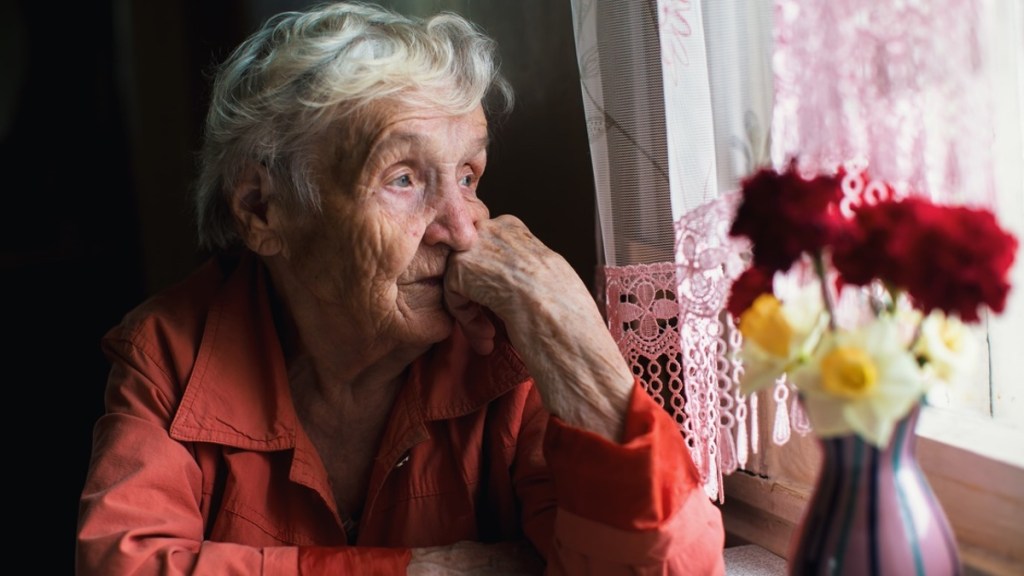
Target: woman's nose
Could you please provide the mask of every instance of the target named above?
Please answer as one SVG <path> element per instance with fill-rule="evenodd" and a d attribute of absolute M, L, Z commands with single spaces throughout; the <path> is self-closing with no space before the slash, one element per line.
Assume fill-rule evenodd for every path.
<path fill-rule="evenodd" d="M 436 198 L 435 217 L 425 230 L 424 241 L 428 244 L 445 244 L 455 251 L 467 250 L 475 241 L 477 234 L 476 223 L 487 216 L 487 210 L 483 203 L 474 196 L 468 195 L 456 185 L 443 186 Z"/>

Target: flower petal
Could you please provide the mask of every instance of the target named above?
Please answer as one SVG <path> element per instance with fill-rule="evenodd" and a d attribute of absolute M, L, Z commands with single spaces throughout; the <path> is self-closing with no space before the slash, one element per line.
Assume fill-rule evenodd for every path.
<path fill-rule="evenodd" d="M 826 394 L 806 394 L 802 398 L 807 416 L 816 435 L 825 438 L 852 434 L 854 430 L 847 420 L 844 411 L 844 403 L 834 396 Z"/>

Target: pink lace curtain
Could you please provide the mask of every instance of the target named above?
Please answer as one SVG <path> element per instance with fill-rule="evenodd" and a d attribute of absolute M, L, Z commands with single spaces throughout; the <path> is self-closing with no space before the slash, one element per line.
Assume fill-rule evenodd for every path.
<path fill-rule="evenodd" d="M 941 199 L 987 202 L 992 198 L 991 122 L 987 120 L 987 56 L 978 38 L 985 33 L 977 0 L 923 2 L 880 0 L 650 0 L 631 2 L 571 0 L 585 109 L 593 159 L 599 222 L 600 292 L 610 328 L 635 373 L 680 426 L 710 498 L 724 500 L 722 476 L 755 466 L 751 455 L 766 446 L 759 431 L 769 429 L 772 444 L 785 444 L 791 432 L 806 433 L 809 426 L 785 381 L 762 400 L 771 403 L 771 422 L 757 423 L 759 398 L 739 395 L 736 382 L 742 368 L 735 358 L 740 336 L 723 308 L 730 283 L 746 266 L 746 246 L 727 236 L 741 178 L 766 165 L 781 167 L 793 156 L 808 170 L 832 171 L 841 164 L 854 169 L 845 185 L 851 202 L 864 201 L 874 189 L 873 177 Z"/>

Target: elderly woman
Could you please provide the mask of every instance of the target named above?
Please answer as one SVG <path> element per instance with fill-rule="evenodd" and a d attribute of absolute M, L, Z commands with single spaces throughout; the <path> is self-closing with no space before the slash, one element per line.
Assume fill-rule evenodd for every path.
<path fill-rule="evenodd" d="M 549 573 L 553 574 L 722 573 L 724 536 L 719 512 L 703 494 L 676 425 L 644 392 L 616 347 L 591 295 L 569 265 L 511 216 L 492 218 L 476 193 L 487 163 L 488 115 L 511 105 L 511 92 L 496 70 L 493 42 L 467 21 L 450 13 L 419 21 L 368 5 L 339 3 L 275 17 L 230 56 L 216 78 L 206 129 L 196 204 L 200 241 L 217 255 L 190 277 L 131 311 L 102 341 L 111 364 L 104 414 L 95 427 L 92 461 L 81 499 L 77 549 L 78 574 L 218 574 Z"/>

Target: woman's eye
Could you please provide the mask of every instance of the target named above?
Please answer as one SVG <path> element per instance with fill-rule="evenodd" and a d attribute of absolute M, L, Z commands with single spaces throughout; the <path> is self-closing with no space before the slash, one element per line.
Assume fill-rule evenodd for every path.
<path fill-rule="evenodd" d="M 411 176 L 407 174 L 404 174 L 390 181 L 391 185 L 399 187 L 412 187 L 413 183 Z"/>
<path fill-rule="evenodd" d="M 460 185 L 465 187 L 471 186 L 474 182 L 474 176 L 471 174 L 465 174 L 460 180 Z"/>

